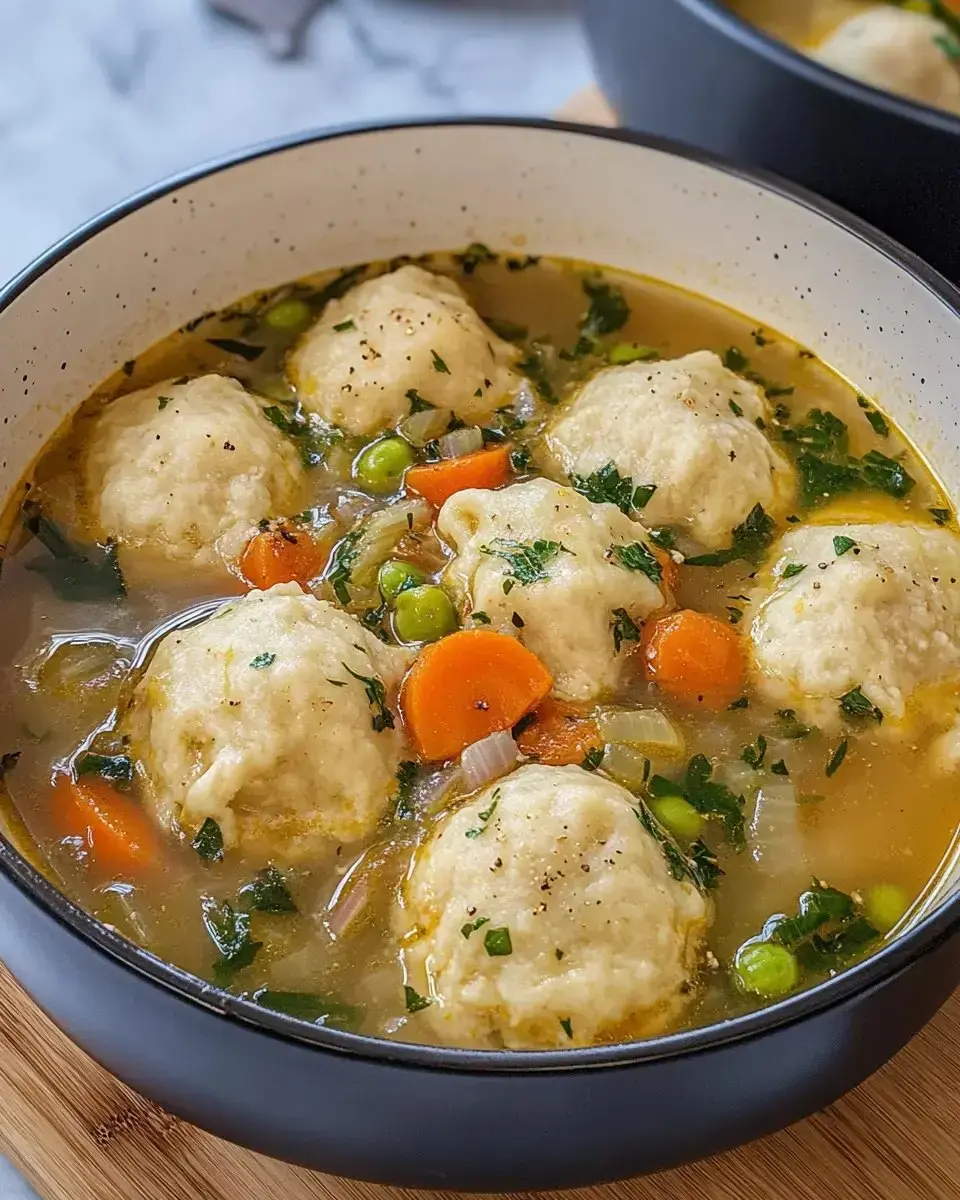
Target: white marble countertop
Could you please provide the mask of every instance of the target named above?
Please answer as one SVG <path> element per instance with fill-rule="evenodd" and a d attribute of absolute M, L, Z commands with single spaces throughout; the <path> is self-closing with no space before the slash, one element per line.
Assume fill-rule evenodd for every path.
<path fill-rule="evenodd" d="M 200 0 L 0 0 L 0 284 L 61 236 L 102 209 L 164 175 L 241 146 L 301 130 L 344 123 L 421 116 L 487 114 L 546 115 L 590 80 L 590 64 L 571 0 L 329 0 L 313 21 L 298 61 L 276 62 L 247 29 L 209 13 Z M 9 1164 L 0 1157 L 0 1199 L 23 1200 L 34 1195 Z"/>
<path fill-rule="evenodd" d="M 417 116 L 464 114 L 546 114 L 590 80 L 590 65 L 572 0 L 329 0 L 310 25 L 299 61 L 274 62 L 247 29 L 209 12 L 200 0 L 2 0 L 0 67 L 0 281 L 5 280 L 70 229 L 118 199 L 171 172 L 237 147 L 295 131 L 350 122 Z"/>

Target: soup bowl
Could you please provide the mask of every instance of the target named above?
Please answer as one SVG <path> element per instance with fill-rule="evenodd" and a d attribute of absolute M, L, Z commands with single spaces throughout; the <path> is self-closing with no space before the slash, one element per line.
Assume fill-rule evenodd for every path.
<path fill-rule="evenodd" d="M 625 124 L 773 170 L 841 203 L 908 245 L 954 280 L 960 280 L 960 245 L 956 239 L 954 215 L 960 206 L 960 119 L 840 75 L 745 22 L 717 0 L 584 0 L 586 21 L 601 84 Z"/>
<path fill-rule="evenodd" d="M 120 205 L 55 247 L 0 294 L 0 401 L 4 429 L 0 487 L 8 495 L 59 424 L 104 376 L 200 311 L 218 308 L 240 295 L 324 268 L 482 241 L 492 246 L 615 265 L 700 292 L 794 337 L 872 392 L 933 463 L 952 494 L 960 492 L 960 446 L 953 392 L 960 363 L 960 294 L 915 257 L 853 218 L 790 186 L 660 142 L 570 126 L 484 121 L 346 131 L 273 144 L 185 174 Z M 945 862 L 939 885 L 905 932 L 854 968 L 762 1011 L 647 1041 L 550 1052 L 485 1051 L 396 1043 L 311 1025 L 257 1007 L 156 958 L 78 908 L 40 870 L 16 822 L 8 817 L 0 851 L 0 955 L 24 987 L 66 1033 L 124 1081 L 191 1122 L 258 1150 L 327 1172 L 411 1186 L 488 1190 L 573 1186 L 662 1169 L 762 1135 L 826 1105 L 882 1065 L 933 1015 L 960 979 L 958 874 Z"/>

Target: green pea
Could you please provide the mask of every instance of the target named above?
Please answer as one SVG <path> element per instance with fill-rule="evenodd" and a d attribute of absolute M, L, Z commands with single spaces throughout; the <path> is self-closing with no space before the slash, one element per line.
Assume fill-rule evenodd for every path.
<path fill-rule="evenodd" d="M 694 841 L 701 835 L 704 825 L 704 818 L 687 800 L 678 795 L 669 795 L 653 798 L 650 802 L 650 808 L 659 822 L 674 836 L 684 841 Z"/>
<path fill-rule="evenodd" d="M 746 991 L 768 999 L 775 999 L 786 995 L 797 986 L 800 976 L 799 964 L 794 954 L 785 947 L 769 942 L 752 942 L 741 946 L 737 954 L 734 967 L 739 984 Z"/>
<path fill-rule="evenodd" d="M 401 592 L 396 596 L 394 618 L 394 631 L 403 642 L 426 642 L 433 641 L 456 630 L 458 626 L 457 616 L 452 601 L 442 588 L 432 585 L 422 585 Z"/>
<path fill-rule="evenodd" d="M 403 438 L 395 437 L 380 440 L 369 445 L 359 454 L 354 464 L 354 477 L 368 490 L 378 493 L 387 493 L 395 491 L 399 488 L 405 470 L 415 462 L 414 450 Z"/>
<path fill-rule="evenodd" d="M 279 302 L 267 310 L 262 320 L 269 328 L 280 331 L 291 331 L 301 328 L 310 321 L 312 314 L 311 308 L 305 301 L 297 299 L 289 299 Z"/>
<path fill-rule="evenodd" d="M 906 912 L 909 905 L 908 895 L 903 888 L 892 884 L 877 884 L 868 889 L 864 896 L 864 908 L 867 919 L 881 933 L 887 933 L 898 924 Z"/>
<path fill-rule="evenodd" d="M 425 577 L 422 571 L 411 564 L 400 560 L 392 559 L 384 562 L 379 569 L 378 576 L 378 583 L 381 594 L 387 601 L 395 601 L 400 593 L 423 584 Z"/>

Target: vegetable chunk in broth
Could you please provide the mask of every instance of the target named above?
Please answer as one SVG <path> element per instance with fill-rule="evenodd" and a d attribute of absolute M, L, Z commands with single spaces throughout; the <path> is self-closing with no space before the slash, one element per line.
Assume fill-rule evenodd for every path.
<path fill-rule="evenodd" d="M 816 983 L 881 946 L 935 883 L 957 829 L 953 775 L 960 767 L 960 546 L 952 506 L 923 462 L 878 406 L 781 333 L 654 280 L 472 245 L 460 253 L 352 267 L 249 297 L 221 312 L 203 314 L 109 378 L 52 441 L 10 502 L 1 599 L 6 826 L 63 891 L 149 951 L 276 1012 L 365 1034 L 469 1047 L 564 1048 L 642 1037 L 732 1016 Z"/>

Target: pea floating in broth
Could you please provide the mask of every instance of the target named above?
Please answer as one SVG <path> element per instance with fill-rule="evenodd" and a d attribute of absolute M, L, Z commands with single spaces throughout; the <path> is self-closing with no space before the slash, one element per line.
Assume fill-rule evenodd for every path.
<path fill-rule="evenodd" d="M 923 462 L 878 408 L 791 340 L 692 294 L 588 265 L 497 254 L 478 244 L 459 254 L 363 266 L 297 282 L 200 317 L 120 370 L 80 407 L 31 472 L 28 505 L 12 507 L 2 586 L 3 721 L 16 734 L 3 766 L 25 836 L 63 890 L 151 951 L 275 1012 L 372 1035 L 475 1047 L 564 1048 L 642 1037 L 733 1015 L 812 984 L 882 945 L 934 882 L 956 832 L 947 779 L 960 763 L 953 691 L 960 676 L 960 547 L 951 507 Z"/>

